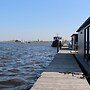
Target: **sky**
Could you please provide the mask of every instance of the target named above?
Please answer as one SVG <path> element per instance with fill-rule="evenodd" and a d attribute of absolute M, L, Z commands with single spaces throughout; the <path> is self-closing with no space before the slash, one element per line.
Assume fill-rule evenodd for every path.
<path fill-rule="evenodd" d="M 74 33 L 76 33 L 76 31 L 80 26 L 90 15 L 90 0 L 0 0 L 0 41 L 7 40 L 13 40 L 17 39 L 22 40 L 52 40 L 53 36 L 57 35 L 57 34 L 64 39 L 70 40 L 70 36 Z"/>

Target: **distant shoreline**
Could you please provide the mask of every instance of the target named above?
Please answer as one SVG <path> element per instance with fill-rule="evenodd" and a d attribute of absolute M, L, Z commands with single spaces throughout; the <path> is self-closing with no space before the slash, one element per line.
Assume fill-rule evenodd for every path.
<path fill-rule="evenodd" d="M 37 42 L 50 42 L 52 41 L 42 40 L 38 41 L 34 40 L 30 41 L 26 41 L 16 40 L 10 40 L 4 41 L 5 40 L 1 41 L 0 42 L 19 42 L 24 43 Z"/>

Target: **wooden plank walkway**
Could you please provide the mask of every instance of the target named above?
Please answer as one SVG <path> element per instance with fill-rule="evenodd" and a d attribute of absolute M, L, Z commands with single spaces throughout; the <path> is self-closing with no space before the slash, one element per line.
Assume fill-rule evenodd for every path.
<path fill-rule="evenodd" d="M 51 63 L 47 68 L 46 71 L 41 74 L 41 76 L 33 86 L 30 90 L 90 90 L 90 87 L 86 79 L 84 77 L 83 79 L 83 74 L 76 61 L 72 54 L 70 53 L 70 49 L 69 51 L 67 47 L 66 49 L 60 50 L 60 52 L 56 55 L 55 56 L 55 57 Z"/>

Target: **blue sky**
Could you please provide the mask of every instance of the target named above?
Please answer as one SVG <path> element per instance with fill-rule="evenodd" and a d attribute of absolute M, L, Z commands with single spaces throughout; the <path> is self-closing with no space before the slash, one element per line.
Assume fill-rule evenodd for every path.
<path fill-rule="evenodd" d="M 52 37 L 56 35 L 57 33 L 65 39 L 70 39 L 71 34 L 75 33 L 75 32 L 79 27 L 90 15 L 90 0 L 0 0 L 0 40 L 11 40 L 15 39 L 26 40 L 38 40 L 36 39 L 45 40 L 52 40 Z"/>

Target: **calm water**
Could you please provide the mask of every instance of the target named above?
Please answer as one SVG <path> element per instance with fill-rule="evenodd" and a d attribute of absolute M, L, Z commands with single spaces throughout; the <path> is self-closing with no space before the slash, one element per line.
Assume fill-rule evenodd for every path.
<path fill-rule="evenodd" d="M 51 47 L 51 43 L 49 42 L 39 42 L 41 43 L 36 42 L 24 44 L 20 43 L 8 43 L 4 42 L 6 43 L 0 43 L 0 90 L 28 90 L 33 84 L 37 79 L 40 75 L 42 71 L 43 72 L 52 60 L 54 56 L 56 53 L 56 49 Z"/>

